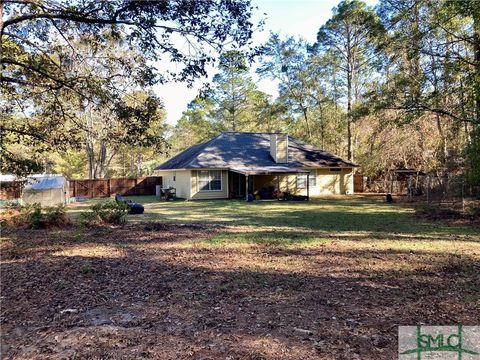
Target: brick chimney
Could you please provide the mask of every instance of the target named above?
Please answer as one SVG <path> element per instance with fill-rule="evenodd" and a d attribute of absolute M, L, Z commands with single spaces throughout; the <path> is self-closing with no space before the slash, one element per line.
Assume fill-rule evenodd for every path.
<path fill-rule="evenodd" d="M 288 163 L 288 135 L 279 133 L 271 133 L 270 136 L 270 153 L 273 158 L 275 162 L 281 164 Z"/>

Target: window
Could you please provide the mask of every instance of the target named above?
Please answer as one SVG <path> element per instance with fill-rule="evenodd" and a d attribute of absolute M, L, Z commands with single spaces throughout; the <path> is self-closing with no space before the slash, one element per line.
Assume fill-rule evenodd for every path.
<path fill-rule="evenodd" d="M 222 186 L 221 171 L 198 171 L 198 187 L 199 191 L 222 191 Z"/>
<path fill-rule="evenodd" d="M 343 170 L 340 168 L 329 168 L 329 171 L 332 172 L 340 172 Z"/>
<path fill-rule="evenodd" d="M 307 174 L 305 173 L 301 173 L 303 174 L 297 174 L 297 187 L 303 189 L 301 188 L 306 188 L 307 180 Z M 310 170 L 309 179 L 309 187 L 313 187 L 316 186 L 316 171 L 314 170 Z"/>

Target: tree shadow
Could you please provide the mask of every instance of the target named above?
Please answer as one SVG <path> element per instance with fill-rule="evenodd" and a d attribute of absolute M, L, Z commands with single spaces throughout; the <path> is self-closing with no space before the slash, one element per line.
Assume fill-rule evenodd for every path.
<path fill-rule="evenodd" d="M 480 284 L 478 258 L 473 255 L 437 255 L 427 251 L 387 250 L 354 249 L 342 251 L 315 249 L 283 249 L 264 247 L 253 255 L 241 249 L 189 247 L 179 246 L 182 242 L 203 236 L 197 232 L 176 232 L 177 237 L 145 231 L 137 232 L 116 229 L 93 238 L 85 236 L 80 238 L 63 236 L 60 247 L 88 244 L 84 239 L 118 248 L 122 256 L 58 255 L 55 240 L 48 231 L 43 239 L 37 239 L 39 232 L 29 240 L 17 240 L 37 244 L 25 249 L 38 249 L 27 256 L 2 259 L 2 347 L 6 357 L 28 357 L 38 353 L 43 356 L 67 354 L 67 350 L 80 357 L 107 357 L 120 358 L 132 354 L 147 358 L 201 358 L 250 358 L 265 359 L 364 358 L 391 359 L 397 355 L 397 325 L 460 323 L 471 326 L 480 316 L 478 303 Z M 287 267 L 285 257 L 306 262 L 304 267 Z M 377 267 L 369 265 L 372 259 L 385 264 Z M 260 264 L 275 263 L 271 269 Z"/>

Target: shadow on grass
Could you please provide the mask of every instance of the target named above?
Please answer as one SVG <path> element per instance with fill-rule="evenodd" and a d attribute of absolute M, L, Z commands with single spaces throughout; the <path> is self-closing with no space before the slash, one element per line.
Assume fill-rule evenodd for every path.
<path fill-rule="evenodd" d="M 332 231 L 356 231 L 400 233 L 416 235 L 421 234 L 475 234 L 476 230 L 469 227 L 449 226 L 439 222 L 431 222 L 416 218 L 411 210 L 383 203 L 347 200 L 343 201 L 337 200 L 333 202 L 321 201 L 313 201 L 309 203 L 281 203 L 248 204 L 244 202 L 232 201 L 215 201 L 196 203 L 191 202 L 178 204 L 155 204 L 151 209 L 147 208 L 145 217 L 129 218 L 133 221 L 198 222 L 252 226 L 258 226 L 287 227 L 300 230 L 305 229 Z"/>
<path fill-rule="evenodd" d="M 480 286 L 478 274 L 478 258 L 464 255 L 460 258 L 449 254 L 425 258 L 407 251 L 346 250 L 324 252 L 313 270 L 300 268 L 287 271 L 237 267 L 236 260 L 243 256 L 241 252 L 229 252 L 225 249 L 191 249 L 187 256 L 184 249 L 160 248 L 154 251 L 134 246 L 141 243 L 158 241 L 155 233 L 148 232 L 149 240 L 129 232 L 119 233 L 98 235 L 96 242 L 114 245 L 122 238 L 123 257 L 65 256 L 54 255 L 47 249 L 56 243 L 50 238 L 38 245 L 42 252 L 21 261 L 13 261 L 2 264 L 3 326 L 2 334 L 5 356 L 26 356 L 17 349 L 32 349 L 48 356 L 64 351 L 54 336 L 67 337 L 75 328 L 77 340 L 69 346 L 80 357 L 99 356 L 118 357 L 139 347 L 161 352 L 165 358 L 173 358 L 195 344 L 199 357 L 222 358 L 231 355 L 253 358 L 278 358 L 282 350 L 294 351 L 293 358 L 314 359 L 321 355 L 328 358 L 353 358 L 354 353 L 363 358 L 390 359 L 396 356 L 397 325 L 458 323 L 473 324 L 480 316 L 477 304 Z M 380 269 L 368 267 L 369 259 L 388 256 L 390 260 Z M 289 256 L 299 255 L 287 250 L 277 254 L 270 254 L 270 260 L 283 264 L 286 251 Z M 102 324 L 116 328 L 99 336 L 94 332 Z M 343 259 L 353 259 L 365 263 L 364 267 L 352 267 Z M 63 245 L 78 245 L 78 239 L 63 237 Z M 402 269 L 396 267 L 396 260 L 401 258 L 411 266 Z M 294 328 L 307 329 L 313 333 L 306 338 Z M 217 263 L 230 261 L 229 268 L 218 268 Z M 267 348 L 257 346 L 260 339 L 266 339 Z M 321 343 L 323 353 L 319 354 L 315 343 Z M 268 348 L 280 351 L 270 356 Z"/>
<path fill-rule="evenodd" d="M 145 215 L 128 215 L 128 221 L 133 223 L 152 222 L 163 222 L 198 223 L 258 227 L 262 226 L 288 228 L 294 231 L 300 231 L 308 230 L 338 232 L 370 232 L 374 238 L 376 233 L 389 234 L 389 237 L 399 234 L 410 234 L 412 237 L 422 235 L 434 236 L 439 235 L 474 235 L 479 230 L 469 227 L 449 226 L 440 222 L 433 222 L 415 217 L 413 209 L 403 206 L 388 204 L 369 198 L 354 197 L 350 198 L 313 200 L 308 202 L 267 202 L 249 203 L 237 200 L 189 201 L 160 202 L 155 197 L 132 197 L 131 199 L 145 204 Z M 70 208 L 69 212 L 75 217 L 87 208 L 84 206 Z"/>

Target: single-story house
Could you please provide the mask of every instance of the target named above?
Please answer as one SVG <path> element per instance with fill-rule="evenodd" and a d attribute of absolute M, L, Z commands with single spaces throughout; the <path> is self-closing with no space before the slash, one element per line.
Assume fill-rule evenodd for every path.
<path fill-rule="evenodd" d="M 188 148 L 156 168 L 154 173 L 163 177 L 163 186 L 176 188 L 176 196 L 187 199 L 211 199 L 242 198 L 266 188 L 275 189 L 297 195 L 316 196 L 328 194 L 353 194 L 353 170 L 357 165 L 325 151 L 316 148 L 287 135 L 278 133 L 261 133 L 225 132 L 206 142 Z"/>

